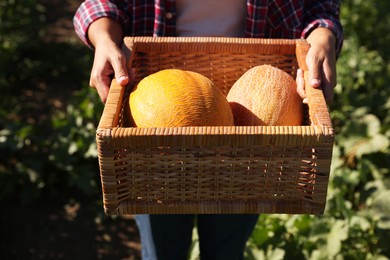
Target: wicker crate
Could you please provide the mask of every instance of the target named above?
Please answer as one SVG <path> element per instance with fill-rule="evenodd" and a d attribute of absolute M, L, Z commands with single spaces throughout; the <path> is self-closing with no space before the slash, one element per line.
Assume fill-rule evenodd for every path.
<path fill-rule="evenodd" d="M 132 86 L 120 87 L 113 81 L 96 134 L 105 213 L 110 214 L 152 214 L 255 213 L 322 214 L 325 206 L 332 151 L 334 141 L 333 130 L 327 107 L 321 90 L 307 88 L 309 103 L 305 108 L 307 119 L 303 126 L 186 127 L 164 128 L 134 128 L 129 123 L 128 97 Z M 224 38 L 210 37 L 205 38 L 193 37 L 186 38 L 176 37 L 133 37 L 124 39 L 124 51 L 129 55 L 128 68 L 134 68 L 136 77 L 134 84 L 147 75 L 166 68 L 177 68 L 196 71 L 208 77 L 226 94 L 235 81 L 249 68 L 262 64 L 270 64 L 280 68 L 294 76 L 298 67 L 307 70 L 304 60 L 309 47 L 305 40 Z"/>

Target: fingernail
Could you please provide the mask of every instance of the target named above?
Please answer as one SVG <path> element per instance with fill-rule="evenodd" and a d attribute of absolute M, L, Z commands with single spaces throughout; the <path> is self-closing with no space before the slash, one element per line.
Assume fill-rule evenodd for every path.
<path fill-rule="evenodd" d="M 320 86 L 321 82 L 319 79 L 317 79 L 313 78 L 312 80 L 311 78 L 311 85 L 314 86 Z"/>
<path fill-rule="evenodd" d="M 119 82 L 123 82 L 127 81 L 128 77 L 126 76 L 120 76 L 119 78 Z"/>

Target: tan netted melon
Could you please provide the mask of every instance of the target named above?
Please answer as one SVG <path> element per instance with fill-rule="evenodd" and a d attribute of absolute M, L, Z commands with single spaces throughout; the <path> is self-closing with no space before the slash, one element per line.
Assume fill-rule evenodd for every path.
<path fill-rule="evenodd" d="M 246 72 L 237 80 L 228 93 L 227 98 L 232 108 L 235 122 L 235 125 L 261 125 L 280 126 L 301 125 L 303 118 L 302 100 L 298 94 L 296 88 L 296 83 L 292 76 L 282 70 L 270 65 L 261 65 L 250 69 Z"/>
<path fill-rule="evenodd" d="M 137 86 L 132 91 L 129 98 L 129 102 L 131 114 L 134 124 L 138 127 L 168 127 L 191 126 L 230 126 L 234 125 L 233 115 L 229 104 L 224 94 L 213 83 L 210 79 L 196 72 L 176 69 L 165 69 L 150 75 L 141 80 Z"/>

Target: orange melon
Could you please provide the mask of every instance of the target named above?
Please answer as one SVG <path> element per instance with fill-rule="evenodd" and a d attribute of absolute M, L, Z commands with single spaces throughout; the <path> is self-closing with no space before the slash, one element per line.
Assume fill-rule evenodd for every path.
<path fill-rule="evenodd" d="M 232 108 L 235 122 L 235 125 L 247 125 L 254 126 L 261 125 L 280 126 L 301 125 L 303 120 L 303 115 L 302 100 L 296 90 L 296 82 L 292 76 L 280 69 L 270 65 L 260 65 L 250 69 L 239 78 L 228 92 L 227 98 Z"/>
<path fill-rule="evenodd" d="M 210 79 L 196 72 L 176 69 L 165 69 L 150 75 L 140 81 L 130 94 L 129 101 L 131 114 L 133 121 L 137 127 L 170 127 L 193 126 L 230 126 L 234 125 L 234 120 L 230 105 L 221 90 L 216 87 Z"/>

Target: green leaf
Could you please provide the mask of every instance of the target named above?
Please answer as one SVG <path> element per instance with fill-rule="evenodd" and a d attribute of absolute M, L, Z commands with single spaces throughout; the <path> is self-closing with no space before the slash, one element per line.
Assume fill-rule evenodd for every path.
<path fill-rule="evenodd" d="M 330 259 L 334 259 L 335 256 L 341 252 L 341 250 L 342 242 L 348 238 L 348 225 L 347 221 L 343 220 L 336 220 L 332 225 L 330 232 L 327 238 L 327 251 L 330 258 Z"/>
<path fill-rule="evenodd" d="M 331 176 L 335 169 L 336 169 L 340 167 L 344 164 L 344 160 L 343 160 L 341 155 L 342 155 L 340 147 L 335 145 L 333 148 L 332 156 L 331 169 Z"/>
<path fill-rule="evenodd" d="M 371 223 L 367 219 L 360 216 L 354 215 L 356 216 L 352 216 L 350 223 L 350 226 L 357 226 L 360 230 L 365 231 L 369 230 L 371 226 Z"/>
<path fill-rule="evenodd" d="M 379 133 L 381 129 L 381 123 L 377 117 L 375 115 L 371 114 L 367 114 L 362 118 L 362 122 L 367 125 L 367 134 L 372 137 Z"/>
<path fill-rule="evenodd" d="M 255 229 L 253 230 L 252 234 L 252 238 L 255 242 L 257 245 L 261 245 L 265 243 L 265 241 L 267 241 L 269 237 L 269 230 L 265 228 L 264 229 L 261 225 L 257 225 Z"/>
<path fill-rule="evenodd" d="M 370 138 L 366 139 L 357 144 L 355 155 L 357 158 L 361 158 L 364 155 L 383 151 L 388 148 L 390 142 L 388 138 L 387 137 L 383 135 L 378 134 Z"/>
<path fill-rule="evenodd" d="M 381 190 L 380 191 L 379 190 L 374 198 L 374 199 L 372 207 L 375 214 L 376 214 L 379 216 L 390 216 L 390 190 L 384 190 L 386 191 Z"/>
<path fill-rule="evenodd" d="M 269 250 L 268 249 L 267 254 L 265 259 L 272 260 L 283 260 L 285 255 L 285 251 L 283 249 L 277 248 L 273 250 Z"/>
<path fill-rule="evenodd" d="M 379 221 L 378 226 L 385 229 L 390 229 L 390 190 L 379 190 L 373 201 L 372 210 L 375 215 L 379 218 Z"/>
<path fill-rule="evenodd" d="M 68 148 L 68 154 L 71 155 L 72 155 L 78 151 L 77 143 L 73 142 L 71 142 Z"/>

